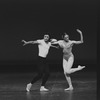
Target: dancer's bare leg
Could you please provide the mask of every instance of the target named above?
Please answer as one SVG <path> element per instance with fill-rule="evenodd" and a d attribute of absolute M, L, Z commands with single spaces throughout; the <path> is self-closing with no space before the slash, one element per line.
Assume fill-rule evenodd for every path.
<path fill-rule="evenodd" d="M 70 74 L 83 69 L 84 68 L 86 67 L 84 66 L 80 66 L 79 64 L 78 68 L 72 68 L 73 63 L 74 61 L 74 57 L 72 57 L 74 56 L 70 57 L 68 61 L 64 59 L 63 58 L 63 63 L 64 73 L 69 86 L 70 87 L 64 90 L 73 90 L 73 88 L 70 76 L 69 74 Z"/>
<path fill-rule="evenodd" d="M 69 60 L 70 62 L 70 63 L 66 60 L 63 58 L 63 64 L 64 74 L 69 86 L 67 89 L 64 90 L 73 90 L 73 88 L 70 76 L 67 72 L 70 70 L 68 69 L 71 69 L 72 66 L 74 61 L 74 58 L 73 58 Z M 69 67 L 70 67 L 71 68 L 69 68 Z"/>
<path fill-rule="evenodd" d="M 64 90 L 73 90 L 72 82 L 70 76 L 67 74 L 65 74 L 65 77 L 68 83 L 69 87 L 66 89 Z"/>
<path fill-rule="evenodd" d="M 70 74 L 83 69 L 84 68 L 86 67 L 84 66 L 78 65 L 78 67 L 76 68 L 72 68 L 73 62 L 74 62 L 74 58 L 72 57 L 71 56 L 67 62 L 64 58 L 63 61 L 63 67 L 65 72 L 63 73 L 67 72 L 65 73 Z"/>

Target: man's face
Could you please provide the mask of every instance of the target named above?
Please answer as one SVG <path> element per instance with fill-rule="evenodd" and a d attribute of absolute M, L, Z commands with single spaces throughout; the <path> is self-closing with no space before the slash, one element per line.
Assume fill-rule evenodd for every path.
<path fill-rule="evenodd" d="M 44 41 L 48 41 L 49 39 L 49 35 L 44 35 Z"/>

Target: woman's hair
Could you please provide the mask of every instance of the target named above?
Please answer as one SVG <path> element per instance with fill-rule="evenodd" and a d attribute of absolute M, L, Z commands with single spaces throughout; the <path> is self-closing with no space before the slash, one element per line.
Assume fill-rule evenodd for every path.
<path fill-rule="evenodd" d="M 67 35 L 69 36 L 65 31 L 62 36 L 62 39 L 64 39 L 64 36 Z"/>

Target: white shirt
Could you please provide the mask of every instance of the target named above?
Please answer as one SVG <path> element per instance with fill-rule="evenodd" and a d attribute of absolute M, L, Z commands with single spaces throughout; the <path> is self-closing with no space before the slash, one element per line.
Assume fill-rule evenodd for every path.
<path fill-rule="evenodd" d="M 39 42 L 38 46 L 39 50 L 39 54 L 38 55 L 45 58 L 47 55 L 49 51 L 51 44 L 50 42 L 46 43 L 42 38 L 41 40 L 37 40 L 38 44 Z"/>

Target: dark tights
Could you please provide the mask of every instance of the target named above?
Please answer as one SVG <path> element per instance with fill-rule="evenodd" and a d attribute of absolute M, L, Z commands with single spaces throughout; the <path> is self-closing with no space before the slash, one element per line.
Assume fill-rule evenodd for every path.
<path fill-rule="evenodd" d="M 38 62 L 37 60 L 38 64 L 38 73 L 31 82 L 31 84 L 33 84 L 37 81 L 42 78 L 42 82 L 41 86 L 45 86 L 45 84 L 47 81 L 50 74 L 49 71 L 49 65 L 48 67 L 46 58 L 40 57 L 38 57 Z"/>

